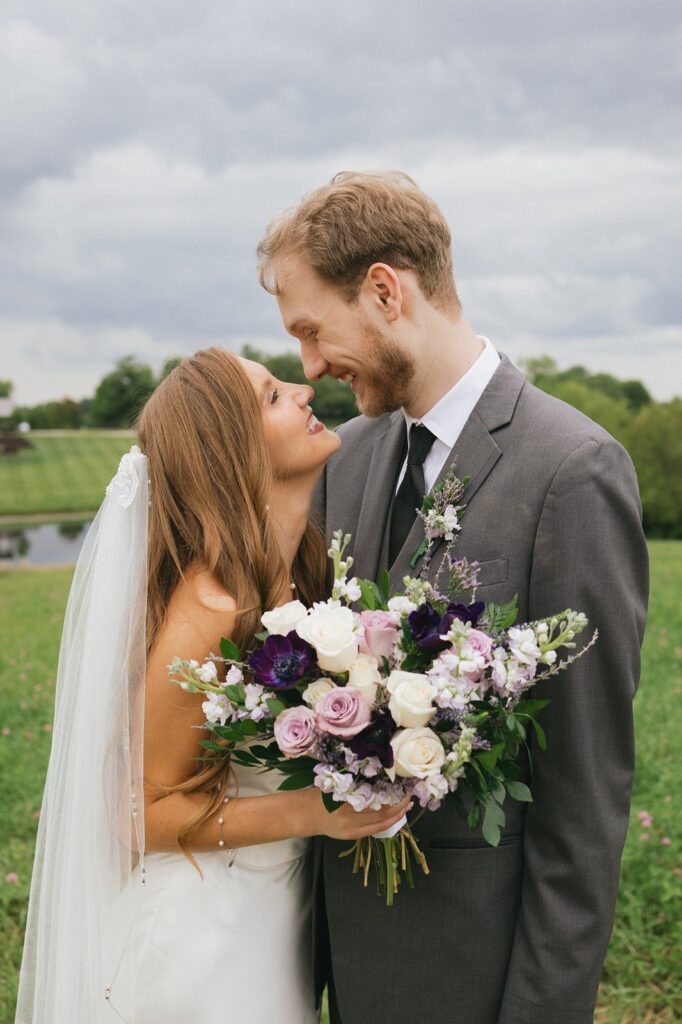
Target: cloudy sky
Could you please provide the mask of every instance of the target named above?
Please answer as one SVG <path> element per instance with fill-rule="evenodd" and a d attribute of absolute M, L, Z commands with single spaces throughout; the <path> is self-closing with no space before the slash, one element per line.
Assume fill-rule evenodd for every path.
<path fill-rule="evenodd" d="M 642 380 L 661 401 L 682 392 L 682 303 L 679 286 L 682 142 L 679 123 L 681 24 L 676 0 L 420 0 L 326 0 L 208 0 L 192 5 L 183 0 L 5 0 L 0 17 L 0 377 L 12 378 L 19 403 L 88 394 L 117 358 L 131 353 L 157 367 L 167 358 L 214 342 L 238 349 L 247 341 L 268 349 L 296 349 L 283 335 L 274 301 L 256 285 L 254 249 L 270 217 L 339 170 L 402 167 L 439 202 L 452 226 L 456 275 L 468 320 L 514 359 L 540 354 Z"/>

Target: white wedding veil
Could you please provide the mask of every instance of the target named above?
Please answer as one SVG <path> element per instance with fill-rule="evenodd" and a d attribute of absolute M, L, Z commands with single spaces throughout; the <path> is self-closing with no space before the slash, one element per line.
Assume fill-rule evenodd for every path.
<path fill-rule="evenodd" d="M 39 825 L 15 1024 L 102 1024 L 134 1020 L 135 954 L 132 929 L 144 891 L 144 859 L 143 744 L 149 480 L 147 459 L 136 446 L 124 456 L 85 541 L 75 572 L 68 603 L 59 659 L 53 741 Z"/>

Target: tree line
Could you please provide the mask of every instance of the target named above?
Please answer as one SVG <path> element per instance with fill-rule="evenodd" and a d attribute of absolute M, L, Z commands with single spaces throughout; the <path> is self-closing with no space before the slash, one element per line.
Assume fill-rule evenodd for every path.
<path fill-rule="evenodd" d="M 645 528 L 649 536 L 682 538 L 682 398 L 663 403 L 655 402 L 640 380 L 620 380 L 610 374 L 590 372 L 580 365 L 561 370 L 552 358 L 528 359 L 523 365 L 526 376 L 534 385 L 575 407 L 605 428 L 629 451 L 637 470 L 643 507 Z M 158 375 L 147 365 L 130 356 L 119 360 L 112 371 L 101 380 L 91 398 L 77 401 L 68 398 L 29 407 L 16 407 L 12 415 L 13 423 L 28 421 L 33 429 L 126 428 L 133 425 L 141 407 L 157 386 L 181 361 L 179 357 L 168 358 Z M 315 413 L 330 426 L 336 426 L 357 414 L 353 393 L 346 385 L 326 377 L 313 384 Z M 292 353 L 269 355 L 245 345 L 241 355 L 261 362 L 280 380 L 307 383 L 299 357 Z M 0 394 L 11 395 L 11 382 L 0 380 Z"/>

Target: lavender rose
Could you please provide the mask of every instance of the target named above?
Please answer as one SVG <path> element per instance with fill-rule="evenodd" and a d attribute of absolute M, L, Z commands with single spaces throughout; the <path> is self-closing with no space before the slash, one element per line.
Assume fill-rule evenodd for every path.
<path fill-rule="evenodd" d="M 316 731 L 316 715 L 310 708 L 303 706 L 296 706 L 282 711 L 275 721 L 274 730 L 275 738 L 282 753 L 287 757 L 299 757 L 308 753 L 315 739 Z"/>
<path fill-rule="evenodd" d="M 316 705 L 317 719 L 317 727 L 322 731 L 343 738 L 353 737 L 369 724 L 371 717 L 371 712 L 366 700 L 359 691 L 350 687 L 337 687 L 322 697 Z"/>
<path fill-rule="evenodd" d="M 371 655 L 379 660 L 383 657 L 390 659 L 392 655 L 394 642 L 398 634 L 397 630 L 389 614 L 381 610 L 370 611 L 366 610 L 360 613 L 360 619 L 364 629 L 364 636 L 359 649 L 361 653 Z"/>

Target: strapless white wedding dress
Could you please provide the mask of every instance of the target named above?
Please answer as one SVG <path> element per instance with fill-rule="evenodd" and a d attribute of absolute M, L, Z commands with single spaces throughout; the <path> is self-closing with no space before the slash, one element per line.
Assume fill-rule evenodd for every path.
<path fill-rule="evenodd" d="M 151 854 L 146 855 L 146 884 L 133 938 L 138 963 L 135 1002 L 135 1024 L 317 1024 L 313 993 L 311 920 L 312 896 L 308 839 L 291 839 L 239 849 L 232 864 L 230 855 L 220 850 L 196 854 L 204 879 L 181 853 Z M 274 792 L 282 778 L 275 772 L 262 773 L 234 766 L 240 796 L 257 796 Z"/>

